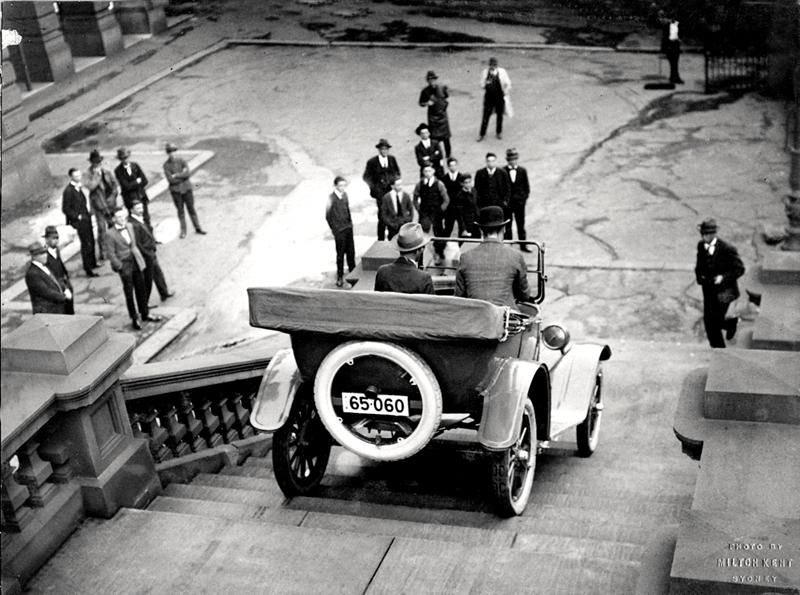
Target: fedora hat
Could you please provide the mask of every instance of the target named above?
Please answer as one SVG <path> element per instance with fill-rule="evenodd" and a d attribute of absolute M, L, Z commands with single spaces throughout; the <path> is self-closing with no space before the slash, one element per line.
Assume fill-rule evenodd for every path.
<path fill-rule="evenodd" d="M 714 218 L 708 218 L 701 222 L 698 226 L 698 228 L 701 234 L 705 234 L 716 233 L 718 229 L 717 223 Z"/>
<path fill-rule="evenodd" d="M 438 77 L 434 71 L 430 70 L 429 70 L 426 75 L 426 79 L 429 80 L 438 79 Z"/>
<path fill-rule="evenodd" d="M 519 157 L 519 153 L 516 148 L 508 148 L 506 152 L 506 159 L 516 159 Z"/>
<path fill-rule="evenodd" d="M 504 218 L 504 213 L 502 208 L 498 206 L 487 206 L 480 210 L 477 224 L 483 228 L 493 228 L 502 227 L 510 221 Z"/>
<path fill-rule="evenodd" d="M 130 156 L 130 154 L 131 154 L 129 149 L 125 147 L 120 147 L 117 151 L 117 157 L 120 161 L 121 160 Z"/>
<path fill-rule="evenodd" d="M 392 146 L 388 141 L 388 140 L 384 138 L 380 138 L 378 142 L 375 146 L 376 148 L 380 148 L 384 147 L 387 148 L 391 148 Z"/>
<path fill-rule="evenodd" d="M 178 149 L 177 145 L 171 142 L 167 142 L 165 146 L 165 151 L 168 153 L 174 152 L 178 150 Z"/>
<path fill-rule="evenodd" d="M 94 164 L 95 163 L 99 163 L 103 161 L 103 157 L 97 149 L 93 149 L 90 153 L 88 160 L 89 161 Z"/>
<path fill-rule="evenodd" d="M 42 237 L 46 238 L 47 237 L 53 235 L 58 236 L 59 234 L 57 226 L 53 225 L 50 225 L 46 226 L 45 231 Z"/>
<path fill-rule="evenodd" d="M 415 130 L 415 134 L 419 135 L 422 129 L 427 129 L 429 130 L 429 125 L 423 122 L 418 125 Z"/>
<path fill-rule="evenodd" d="M 28 251 L 31 256 L 33 256 L 44 253 L 47 251 L 46 247 L 42 243 L 38 241 L 30 244 L 28 248 Z"/>
<path fill-rule="evenodd" d="M 425 236 L 420 223 L 407 223 L 402 225 L 398 233 L 393 242 L 401 254 L 414 251 L 426 245 L 431 240 Z"/>

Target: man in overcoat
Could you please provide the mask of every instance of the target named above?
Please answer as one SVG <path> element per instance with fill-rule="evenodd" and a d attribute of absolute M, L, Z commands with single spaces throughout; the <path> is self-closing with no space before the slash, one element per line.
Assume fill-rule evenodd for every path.
<path fill-rule="evenodd" d="M 98 267 L 95 251 L 95 243 L 89 203 L 88 193 L 81 183 L 82 175 L 79 169 L 71 168 L 69 172 L 70 181 L 62 193 L 62 211 L 65 215 L 67 224 L 76 229 L 79 239 L 83 269 L 88 277 L 95 277 L 100 276 L 92 270 Z"/>
<path fill-rule="evenodd" d="M 68 271 L 61 257 L 59 246 L 59 233 L 57 227 L 53 225 L 48 225 L 45 229 L 44 237 L 47 251 L 46 265 L 63 289 L 69 289 L 69 297 L 65 305 L 65 314 L 74 314 L 74 292 L 71 283 Z"/>
<path fill-rule="evenodd" d="M 72 299 L 72 294 L 71 290 L 63 286 L 46 266 L 47 258 L 47 250 L 39 241 L 29 245 L 29 253 L 31 257 L 31 262 L 25 277 L 25 281 L 31 302 L 33 314 L 41 313 L 56 314 L 67 314 L 66 307 L 68 301 Z"/>
<path fill-rule="evenodd" d="M 415 294 L 434 294 L 433 282 L 430 274 L 419 269 L 418 264 L 425 246 L 429 241 L 418 223 L 406 223 L 401 228 L 395 239 L 395 244 L 401 256 L 395 261 L 389 264 L 383 265 L 378 269 L 375 281 L 375 291 L 385 291 Z"/>
<path fill-rule="evenodd" d="M 363 179 L 370 189 L 370 195 L 375 201 L 378 212 L 377 235 L 377 240 L 384 240 L 386 233 L 385 224 L 380 216 L 381 202 L 386 193 L 390 191 L 394 180 L 402 175 L 396 158 L 388 153 L 392 145 L 382 137 L 375 146 L 379 154 L 367 160 L 363 175 Z"/>
<path fill-rule="evenodd" d="M 426 76 L 427 86 L 420 92 L 419 105 L 427 108 L 428 125 L 430 129 L 431 138 L 438 141 L 443 145 L 447 157 L 453 156 L 450 140 L 451 136 L 447 111 L 449 94 L 446 86 L 438 84 L 438 78 L 434 71 L 428 71 Z"/>
<path fill-rule="evenodd" d="M 99 248 L 101 261 L 105 258 L 104 253 L 105 237 L 106 231 L 112 223 L 113 213 L 117 205 L 118 189 L 117 181 L 111 171 L 102 166 L 103 158 L 97 149 L 90 151 L 89 158 L 90 166 L 83 175 L 82 183 L 89 192 L 92 213 L 95 217 L 97 229 L 97 243 Z"/>

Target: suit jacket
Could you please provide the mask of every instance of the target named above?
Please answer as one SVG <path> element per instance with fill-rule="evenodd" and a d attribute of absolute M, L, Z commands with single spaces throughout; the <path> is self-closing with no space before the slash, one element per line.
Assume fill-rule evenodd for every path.
<path fill-rule="evenodd" d="M 370 195 L 379 201 L 390 190 L 394 180 L 401 175 L 399 166 L 394 156 L 387 155 L 387 168 L 381 167 L 379 157 L 376 155 L 368 160 L 363 175 L 363 179 L 370 188 Z"/>
<path fill-rule="evenodd" d="M 378 270 L 375 281 L 375 291 L 387 291 L 403 293 L 434 294 L 434 289 L 431 276 L 426 272 L 419 270 L 417 266 L 401 255 L 395 262 L 381 266 Z"/>
<path fill-rule="evenodd" d="M 455 182 L 451 180 L 449 172 L 444 172 L 443 176 L 438 178 L 445 186 L 448 196 L 451 200 L 450 207 L 455 207 L 455 199 L 462 190 L 462 182 L 465 175 L 458 171 Z"/>
<path fill-rule="evenodd" d="M 59 282 L 52 276 L 43 271 L 36 265 L 31 263 L 25 277 L 26 286 L 27 286 L 31 301 L 33 314 L 41 313 L 62 314 L 67 314 L 66 309 L 67 299 Z"/>
<path fill-rule="evenodd" d="M 148 180 L 141 168 L 137 163 L 131 162 L 131 174 L 129 175 L 121 163 L 115 168 L 114 172 L 120 187 L 123 201 L 126 208 L 130 209 L 133 201 L 138 200 L 143 203 L 149 201 L 145 188 L 148 184 Z M 141 178 L 141 183 L 136 181 L 137 178 Z"/>
<path fill-rule="evenodd" d="M 62 286 L 62 289 L 66 288 L 72 290 L 72 286 L 70 281 L 69 274 L 64 264 L 60 254 L 60 250 L 56 247 L 56 257 L 53 257 L 48 250 L 46 266 L 52 273 Z"/>
<path fill-rule="evenodd" d="M 97 215 L 101 215 L 110 221 L 113 215 L 113 211 L 117 205 L 118 186 L 113 174 L 108 170 L 104 168 L 100 168 L 99 172 L 93 173 L 91 168 L 83 174 L 83 185 L 88 189 L 93 213 Z"/>
<path fill-rule="evenodd" d="M 443 159 L 443 153 L 439 141 L 432 139 L 430 141 L 430 146 L 426 149 L 422 144 L 422 140 L 417 144 L 414 149 L 417 161 L 421 171 L 425 163 L 424 158 L 428 157 L 436 173 L 437 178 L 441 178 L 443 171 L 442 161 Z"/>
<path fill-rule="evenodd" d="M 82 223 L 88 220 L 91 226 L 91 216 L 87 207 L 87 197 L 82 191 L 77 189 L 70 183 L 64 190 L 62 194 L 62 211 L 66 217 L 66 223 L 76 228 Z"/>
<path fill-rule="evenodd" d="M 156 259 L 156 252 L 157 248 L 154 236 L 144 223 L 140 222 L 132 216 L 127 220 L 134 230 L 136 243 L 140 251 L 146 262 L 150 262 Z"/>
<path fill-rule="evenodd" d="M 123 274 L 127 274 L 133 271 L 134 263 L 140 272 L 146 268 L 146 264 L 142 254 L 138 247 L 135 230 L 132 224 L 128 222 L 126 227 L 132 243 L 128 244 L 118 229 L 114 226 L 109 227 L 105 239 L 105 250 L 113 271 Z"/>
<path fill-rule="evenodd" d="M 510 186 L 510 196 L 509 200 L 510 204 L 524 204 L 527 200 L 530 194 L 530 186 L 527 171 L 524 167 L 517 166 L 516 171 L 516 181 L 511 181 L 510 167 L 506 165 L 503 169 L 507 172 Z"/>
<path fill-rule="evenodd" d="M 477 171 L 475 175 L 475 182 L 474 186 L 477 194 L 477 205 L 478 209 L 493 205 L 503 207 L 504 209 L 508 207 L 510 198 L 510 181 L 507 173 L 504 169 L 497 167 L 494 174 L 490 176 L 487 168 L 483 168 Z"/>
<path fill-rule="evenodd" d="M 530 298 L 526 264 L 520 252 L 510 249 L 497 240 L 489 240 L 482 243 L 474 249 L 462 254 L 459 267 L 456 274 L 456 296 L 481 299 L 503 306 L 515 307 L 515 301 L 525 301 Z"/>
<path fill-rule="evenodd" d="M 353 226 L 349 205 L 349 199 L 346 191 L 340 200 L 334 191 L 329 195 L 326 207 L 326 220 L 333 234 L 341 232 Z"/>
<path fill-rule="evenodd" d="M 697 283 L 703 287 L 704 299 L 715 298 L 721 304 L 729 303 L 740 296 L 737 279 L 744 274 L 745 268 L 736 248 L 732 245 L 722 240 L 717 237 L 715 250 L 713 255 L 708 255 L 703 241 L 698 242 L 697 249 L 697 255 L 695 271 Z M 722 282 L 714 285 L 714 277 L 718 275 L 722 275 Z"/>
<path fill-rule="evenodd" d="M 406 192 L 402 191 L 400 195 L 400 212 L 397 211 L 397 202 L 391 190 L 383 196 L 380 211 L 381 219 L 388 228 L 397 229 L 404 224 L 412 221 L 413 217 L 413 206 L 411 196 Z"/>

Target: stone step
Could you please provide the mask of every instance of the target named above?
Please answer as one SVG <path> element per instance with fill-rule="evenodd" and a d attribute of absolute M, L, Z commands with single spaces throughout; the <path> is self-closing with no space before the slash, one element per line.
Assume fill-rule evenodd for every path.
<path fill-rule="evenodd" d="M 194 484 L 180 484 L 174 483 L 167 486 L 163 493 L 166 496 L 199 500 L 206 500 L 214 502 L 227 502 L 260 506 L 275 509 L 281 507 L 287 500 L 275 485 L 277 491 L 255 490 L 242 489 Z"/>
<path fill-rule="evenodd" d="M 252 520 L 278 524 L 298 526 L 307 515 L 307 511 L 295 510 L 282 507 L 274 508 L 261 505 L 188 498 L 162 495 L 158 497 L 148 506 L 147 510 L 152 511 L 188 514 L 211 517 L 217 517 L 235 520 Z"/>

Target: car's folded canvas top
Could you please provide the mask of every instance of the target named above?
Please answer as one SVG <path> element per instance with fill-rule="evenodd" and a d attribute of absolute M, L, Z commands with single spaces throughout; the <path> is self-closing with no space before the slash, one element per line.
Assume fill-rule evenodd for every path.
<path fill-rule="evenodd" d="M 362 291 L 351 291 L 290 288 L 248 288 L 251 326 L 276 330 L 289 333 L 304 332 L 319 333 L 344 337 L 383 340 L 415 339 L 438 340 L 470 339 L 499 340 L 504 336 L 505 320 L 505 308 L 480 300 L 444 296 Z"/>

